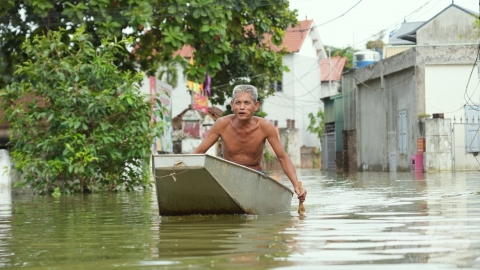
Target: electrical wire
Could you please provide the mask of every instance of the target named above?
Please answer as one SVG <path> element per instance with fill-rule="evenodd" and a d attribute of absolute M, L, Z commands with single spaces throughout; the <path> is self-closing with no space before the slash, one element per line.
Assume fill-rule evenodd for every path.
<path fill-rule="evenodd" d="M 476 111 L 479 111 L 479 105 L 475 105 L 475 104 L 471 99 L 476 90 L 469 96 L 468 93 L 468 87 L 470 83 L 471 78 L 477 62 L 479 58 L 480 52 L 480 44 L 477 49 L 477 54 L 470 73 L 465 89 L 464 96 L 466 104 L 467 105 L 472 109 Z"/>
<path fill-rule="evenodd" d="M 309 29 L 311 29 L 325 25 L 330 23 L 342 17 L 352 10 L 354 8 L 364 0 L 360 0 L 355 4 L 342 14 L 328 21 L 314 26 Z M 299 31 L 301 31 L 300 29 Z"/>

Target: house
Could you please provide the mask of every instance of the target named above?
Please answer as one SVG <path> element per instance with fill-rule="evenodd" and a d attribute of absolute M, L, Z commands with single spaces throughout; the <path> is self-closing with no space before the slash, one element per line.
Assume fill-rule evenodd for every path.
<path fill-rule="evenodd" d="M 347 62 L 347 57 L 340 57 L 335 57 L 327 58 L 321 60 L 320 74 L 321 80 L 321 98 L 325 98 L 327 97 L 336 95 L 340 93 L 342 88 L 341 81 L 341 77 L 345 66 Z"/>
<path fill-rule="evenodd" d="M 426 171 L 451 170 L 455 159 L 453 153 L 460 155 L 468 154 L 466 149 L 455 151 L 455 147 L 452 143 L 452 119 L 460 119 L 463 115 L 465 120 L 465 106 L 470 103 L 467 93 L 474 94 L 477 83 L 469 83 L 470 79 L 478 81 L 478 76 L 472 77 L 472 71 L 477 69 L 476 65 L 478 50 L 473 24 L 477 14 L 452 3 L 431 19 L 396 35 L 396 37 L 413 43 L 412 48 L 390 56 L 385 59 L 346 75 L 342 78 L 345 92 L 353 93 L 354 102 L 344 106 L 344 114 L 351 120 L 351 111 L 355 111 L 353 124 L 346 125 L 344 132 L 350 133 L 344 140 L 350 142 L 346 151 L 356 150 L 349 158 L 355 158 L 357 170 L 394 171 L 412 170 L 412 163 L 423 162 Z M 419 142 L 425 139 L 426 149 L 420 149 Z M 425 115 L 434 115 L 434 119 L 424 119 Z M 421 159 L 416 158 L 421 154 Z"/>
<path fill-rule="evenodd" d="M 339 152 L 343 151 L 342 132 L 344 127 L 343 122 L 343 110 L 342 77 L 342 73 L 347 60 L 345 57 L 334 57 L 332 58 L 322 59 L 320 71 L 321 77 L 321 99 L 324 104 L 324 117 L 325 129 L 322 138 L 322 154 L 323 170 L 335 170 L 336 168 L 337 159 L 343 157 Z"/>
<path fill-rule="evenodd" d="M 309 124 L 308 114 L 312 112 L 315 116 L 319 110 L 323 109 L 323 104 L 320 100 L 321 95 L 320 91 L 321 85 L 320 72 L 320 61 L 327 58 L 327 56 L 313 20 L 305 20 L 299 22 L 299 26 L 287 28 L 283 44 L 290 53 L 283 56 L 283 63 L 288 67 L 290 71 L 283 74 L 282 81 L 277 83 L 276 92 L 273 96 L 266 98 L 262 106 L 262 110 L 267 113 L 266 120 L 277 121 L 279 128 L 286 128 L 288 119 L 294 120 L 295 126 L 299 133 L 299 146 L 318 147 L 319 143 L 318 139 L 315 135 L 308 132 L 307 128 Z M 300 159 L 293 160 L 295 166 L 299 166 Z M 301 155 L 297 153 L 294 155 Z"/>
<path fill-rule="evenodd" d="M 388 43 L 383 47 L 383 58 L 387 58 L 407 50 L 415 46 L 416 44 L 415 42 L 408 40 L 399 38 L 399 36 L 409 36 L 407 34 L 421 26 L 426 22 L 420 21 L 422 22 L 408 22 L 404 21 L 398 30 L 396 29 L 392 31 L 389 35 Z"/>

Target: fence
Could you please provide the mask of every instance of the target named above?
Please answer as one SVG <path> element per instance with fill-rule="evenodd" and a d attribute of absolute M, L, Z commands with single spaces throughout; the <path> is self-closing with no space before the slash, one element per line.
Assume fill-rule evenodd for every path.
<path fill-rule="evenodd" d="M 480 150 L 480 123 L 453 123 L 452 142 L 453 145 L 452 150 L 452 157 L 453 167 L 455 171 L 476 171 L 480 170 L 480 158 L 479 154 Z"/>

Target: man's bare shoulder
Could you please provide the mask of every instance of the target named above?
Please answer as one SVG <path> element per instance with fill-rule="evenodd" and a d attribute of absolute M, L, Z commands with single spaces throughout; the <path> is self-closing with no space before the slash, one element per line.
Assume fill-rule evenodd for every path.
<path fill-rule="evenodd" d="M 274 125 L 269 121 L 265 119 L 260 117 L 254 116 L 254 119 L 261 125 L 259 126 L 266 127 L 274 127 Z"/>
<path fill-rule="evenodd" d="M 269 121 L 263 118 L 255 116 L 255 120 L 259 123 L 259 125 L 263 131 L 267 133 L 271 132 L 275 132 L 276 134 L 276 130 L 275 127 L 272 122 Z"/>
<path fill-rule="evenodd" d="M 229 125 L 232 119 L 232 116 L 234 117 L 234 115 L 226 115 L 227 116 L 223 116 L 219 118 L 215 121 L 215 125 L 219 127 L 226 127 L 224 126 Z"/>

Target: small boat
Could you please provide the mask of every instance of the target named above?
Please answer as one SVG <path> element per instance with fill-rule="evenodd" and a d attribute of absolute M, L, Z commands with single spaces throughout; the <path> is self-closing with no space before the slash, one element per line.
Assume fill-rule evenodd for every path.
<path fill-rule="evenodd" d="M 206 154 L 169 154 L 165 155 L 153 155 L 153 173 L 155 181 L 160 216 L 170 216 L 200 214 L 245 214 L 260 215 L 286 213 L 290 211 L 293 191 L 278 181 L 260 172 L 232 162 Z"/>

